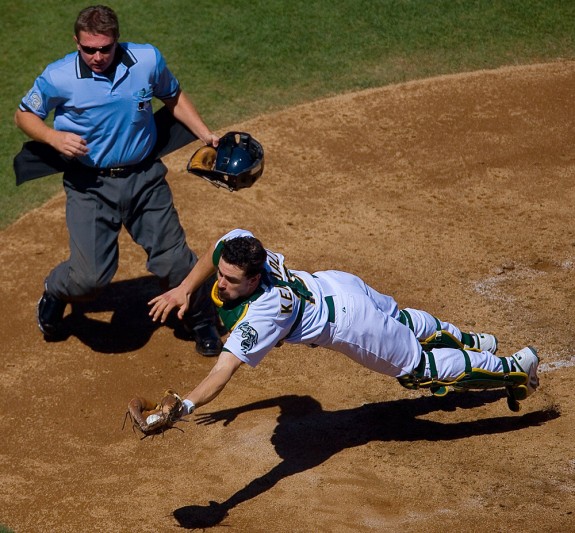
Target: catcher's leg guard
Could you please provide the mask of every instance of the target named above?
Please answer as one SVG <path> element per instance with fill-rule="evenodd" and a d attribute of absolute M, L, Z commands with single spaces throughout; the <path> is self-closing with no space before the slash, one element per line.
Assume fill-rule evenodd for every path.
<path fill-rule="evenodd" d="M 463 349 L 468 347 L 464 343 L 458 339 L 451 333 L 443 329 L 440 321 L 435 317 L 426 313 L 429 317 L 431 319 L 435 321 L 435 332 L 427 337 L 419 340 L 424 350 L 430 350 L 434 348 L 448 348 Z M 399 311 L 399 321 L 406 326 L 417 335 L 414 323 L 414 318 L 408 310 L 404 309 Z"/>
<path fill-rule="evenodd" d="M 430 350 L 434 348 L 452 348 L 476 351 L 481 351 L 485 350 L 495 354 L 497 350 L 498 341 L 494 335 L 486 333 L 475 333 L 471 332 L 467 333 L 460 330 L 454 325 L 444 322 L 424 311 L 403 309 L 399 311 L 398 320 L 416 334 L 416 336 L 425 350 Z M 427 322 L 427 332 L 431 321 L 435 322 L 435 331 L 430 335 L 426 332 L 427 337 L 421 334 L 422 329 L 421 324 L 417 325 L 417 321 L 422 319 Z M 458 331 L 457 337 L 453 332 Z M 411 314 L 415 312 L 417 316 Z"/>
<path fill-rule="evenodd" d="M 413 390 L 427 387 L 434 396 L 444 396 L 451 390 L 460 392 L 470 390 L 481 390 L 502 388 L 506 389 L 509 408 L 514 411 L 519 411 L 518 401 L 526 398 L 528 394 L 527 384 L 529 377 L 526 372 L 518 372 L 511 368 L 506 358 L 500 358 L 503 368 L 503 372 L 493 372 L 478 368 L 472 368 L 469 356 L 464 349 L 460 349 L 465 361 L 465 371 L 453 379 L 439 379 L 434 354 L 430 351 L 424 351 L 419 365 L 409 374 L 398 378 L 399 383 L 405 388 Z M 425 376 L 426 366 L 429 366 L 429 376 Z"/>
<path fill-rule="evenodd" d="M 454 335 L 447 331 L 443 330 L 439 330 L 427 338 L 419 341 L 425 350 L 429 350 L 435 348 L 452 348 L 468 350 L 478 352 L 485 350 L 495 354 L 497 350 L 498 341 L 494 335 L 483 333 L 461 333 L 462 337 L 461 341 L 457 339 Z"/>
<path fill-rule="evenodd" d="M 428 338 L 420 341 L 421 344 L 424 350 L 428 351 L 434 348 L 442 348 L 467 349 L 464 344 L 451 334 L 449 332 L 440 329 Z"/>

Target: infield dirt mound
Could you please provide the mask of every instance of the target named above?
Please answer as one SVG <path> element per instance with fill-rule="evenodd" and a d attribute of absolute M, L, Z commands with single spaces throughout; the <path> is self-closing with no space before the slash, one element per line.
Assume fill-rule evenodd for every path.
<path fill-rule="evenodd" d="M 122 424 L 127 401 L 135 394 L 158 398 L 168 386 L 185 394 L 215 363 L 196 354 L 192 344 L 175 337 L 172 326 L 157 328 L 148 320 L 146 301 L 160 289 L 145 271 L 145 254 L 123 234 L 120 272 L 101 299 L 66 316 L 72 335 L 61 343 L 45 343 L 36 327 L 35 308 L 48 269 L 68 256 L 63 193 L 1 232 L 1 412 L 0 521 L 18 532 L 169 531 L 212 526 L 212 531 L 280 532 L 435 531 L 567 531 L 575 529 L 574 372 L 575 227 L 572 220 L 575 201 L 575 63 L 560 62 L 438 78 L 340 96 L 273 113 L 227 129 L 250 131 L 266 149 L 266 172 L 253 188 L 236 193 L 220 190 L 184 171 L 195 145 L 166 157 L 175 200 L 191 246 L 200 253 L 216 238 L 235 226 L 249 228 L 269 247 L 284 253 L 290 266 L 311 271 L 332 268 L 353 272 L 406 307 L 423 308 L 466 329 L 493 332 L 500 338 L 500 353 L 509 354 L 530 343 L 538 348 L 543 361 L 540 390 L 515 415 L 498 391 L 436 398 L 402 389 L 394 380 L 371 373 L 336 353 L 285 345 L 269 354 L 257 369 L 241 369 L 222 395 L 179 431 L 142 441 Z"/>

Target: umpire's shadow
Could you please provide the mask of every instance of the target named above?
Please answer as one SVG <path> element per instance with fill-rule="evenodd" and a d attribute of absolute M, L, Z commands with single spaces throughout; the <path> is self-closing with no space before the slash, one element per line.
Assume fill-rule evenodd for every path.
<path fill-rule="evenodd" d="M 95 301 L 82 303 L 75 303 L 71 305 L 71 313 L 64 318 L 64 326 L 67 336 L 73 335 L 96 352 L 112 354 L 123 353 L 134 351 L 144 346 L 149 340 L 154 332 L 160 325 L 154 322 L 148 314 L 149 310 L 148 301 L 162 293 L 157 277 L 151 276 L 145 276 L 138 278 L 113 282 L 103 290 Z M 97 313 L 106 314 L 112 312 L 111 318 L 99 319 Z M 167 324 L 175 328 L 174 320 L 172 314 Z"/>
<path fill-rule="evenodd" d="M 561 415 L 555 408 L 528 413 L 522 416 L 512 415 L 466 422 L 447 423 L 425 420 L 417 417 L 439 410 L 453 410 L 457 408 L 472 408 L 492 401 L 503 401 L 502 391 L 486 391 L 481 393 L 453 394 L 445 398 L 425 397 L 370 404 L 350 409 L 329 412 L 323 410 L 321 404 L 309 396 L 283 396 L 250 404 L 242 407 L 205 414 L 197 417 L 197 423 L 202 424 L 221 422 L 228 426 L 240 413 L 280 406 L 278 423 L 271 440 L 279 457 L 283 460 L 268 472 L 250 482 L 243 488 L 221 503 L 210 501 L 208 505 L 190 505 L 176 509 L 173 514 L 181 527 L 190 529 L 214 527 L 222 522 L 230 510 L 243 502 L 254 498 L 268 490 L 285 478 L 317 466 L 344 449 L 359 446 L 374 441 L 403 441 L 408 442 L 421 440 L 434 441 L 461 439 L 472 436 L 502 433 L 540 425 Z"/>

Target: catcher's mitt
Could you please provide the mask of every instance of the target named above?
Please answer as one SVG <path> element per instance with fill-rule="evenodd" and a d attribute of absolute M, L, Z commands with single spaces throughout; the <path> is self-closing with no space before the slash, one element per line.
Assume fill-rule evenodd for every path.
<path fill-rule="evenodd" d="M 187 171 L 205 179 L 217 187 L 223 187 L 231 191 L 236 191 L 243 188 L 251 187 L 262 174 L 264 167 L 264 153 L 262 145 L 248 133 L 242 132 L 227 132 L 219 141 L 217 149 L 207 146 L 199 148 L 192 156 L 187 165 Z"/>
<path fill-rule="evenodd" d="M 197 173 L 201 173 L 203 171 L 211 171 L 214 169 L 217 153 L 216 149 L 211 146 L 203 146 L 194 153 L 188 164 L 188 171 Z"/>
<path fill-rule="evenodd" d="M 152 435 L 162 433 L 173 426 L 183 415 L 183 410 L 182 399 L 177 393 L 170 389 L 168 389 L 159 403 L 155 403 L 138 396 L 133 398 L 129 403 L 126 415 L 130 417 L 134 429 L 137 429 L 143 433 L 143 438 Z"/>

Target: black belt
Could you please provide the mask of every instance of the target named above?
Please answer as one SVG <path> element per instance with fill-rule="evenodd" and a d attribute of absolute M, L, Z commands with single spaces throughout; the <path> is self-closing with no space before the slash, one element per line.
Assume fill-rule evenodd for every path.
<path fill-rule="evenodd" d="M 134 167 L 128 166 L 130 167 L 99 168 L 94 169 L 97 175 L 102 177 L 123 178 L 129 175 L 134 173 Z"/>
<path fill-rule="evenodd" d="M 83 165 L 82 168 L 85 172 L 89 172 L 101 177 L 120 178 L 125 178 L 132 174 L 143 170 L 147 170 L 151 165 L 151 161 L 146 161 L 134 165 L 106 168 L 91 167 Z"/>

